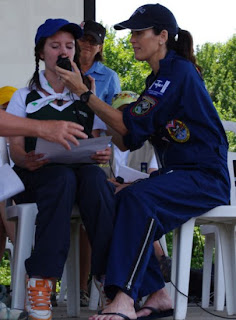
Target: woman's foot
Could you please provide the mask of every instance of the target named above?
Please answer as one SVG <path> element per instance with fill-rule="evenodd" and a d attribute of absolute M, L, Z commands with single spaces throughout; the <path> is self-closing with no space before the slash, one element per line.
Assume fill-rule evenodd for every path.
<path fill-rule="evenodd" d="M 134 300 L 122 291 L 119 291 L 114 299 L 106 308 L 102 310 L 101 314 L 96 314 L 90 317 L 89 316 L 89 320 L 122 320 L 125 318 L 117 314 L 119 313 L 129 318 L 130 319 L 137 319 L 137 316 L 134 307 Z"/>
<path fill-rule="evenodd" d="M 144 304 L 141 308 L 137 313 L 137 317 L 144 317 L 149 315 L 153 312 L 151 309 L 152 308 L 162 311 L 169 310 L 172 308 L 172 303 L 170 298 L 165 288 L 162 288 L 156 292 L 152 293 L 147 299 Z M 150 309 L 146 308 L 145 307 L 151 307 Z"/>

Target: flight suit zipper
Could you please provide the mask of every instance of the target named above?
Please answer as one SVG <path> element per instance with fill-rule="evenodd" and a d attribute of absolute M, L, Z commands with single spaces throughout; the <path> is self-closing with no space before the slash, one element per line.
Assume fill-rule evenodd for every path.
<path fill-rule="evenodd" d="M 155 222 L 156 221 L 152 218 L 148 227 L 147 232 L 145 237 L 139 254 L 137 259 L 130 277 L 126 286 L 127 290 L 130 290 L 133 282 L 135 280 L 137 273 L 137 271 L 140 266 L 140 265 L 143 255 L 147 249 L 151 238 L 154 231 Z"/>

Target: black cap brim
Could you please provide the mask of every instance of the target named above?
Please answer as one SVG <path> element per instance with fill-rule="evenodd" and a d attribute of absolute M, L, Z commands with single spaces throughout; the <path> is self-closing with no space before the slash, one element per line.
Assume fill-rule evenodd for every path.
<path fill-rule="evenodd" d="M 103 44 L 102 40 L 95 32 L 91 31 L 84 31 L 84 35 L 89 35 L 93 36 L 97 43 L 99 44 Z"/>
<path fill-rule="evenodd" d="M 149 25 L 148 26 L 146 22 L 144 26 L 144 24 L 141 20 L 138 24 L 135 21 L 131 21 L 130 19 L 125 21 L 124 21 L 114 25 L 114 29 L 117 30 L 121 30 L 128 29 L 136 31 L 139 31 L 147 29 L 153 28 L 153 25 L 151 24 Z"/>

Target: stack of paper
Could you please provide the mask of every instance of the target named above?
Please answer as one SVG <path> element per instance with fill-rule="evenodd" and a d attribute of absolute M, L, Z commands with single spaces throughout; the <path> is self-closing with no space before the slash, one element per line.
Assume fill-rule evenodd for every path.
<path fill-rule="evenodd" d="M 119 176 L 123 178 L 125 183 L 132 182 L 139 179 L 144 179 L 149 177 L 149 174 L 145 173 L 142 172 L 134 169 L 127 166 L 119 166 L 118 175 Z"/>
<path fill-rule="evenodd" d="M 47 141 L 38 137 L 35 150 L 35 154 L 40 154 L 40 153 L 44 154 L 44 157 L 40 159 L 49 159 L 50 162 L 59 163 L 71 164 L 72 163 L 94 163 L 95 161 L 91 159 L 91 156 L 95 154 L 98 151 L 105 150 L 110 142 L 111 140 L 111 136 L 103 136 L 98 138 L 84 139 L 79 140 L 79 145 L 77 146 L 69 142 L 70 146 L 71 146 L 71 150 L 67 150 L 61 145 L 57 143 Z"/>

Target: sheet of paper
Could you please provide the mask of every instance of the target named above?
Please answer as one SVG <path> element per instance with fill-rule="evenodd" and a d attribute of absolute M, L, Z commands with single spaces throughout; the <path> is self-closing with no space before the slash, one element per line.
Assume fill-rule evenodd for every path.
<path fill-rule="evenodd" d="M 98 138 L 84 139 L 79 140 L 79 146 L 75 146 L 74 144 L 69 142 L 70 146 L 71 146 L 71 150 L 67 150 L 61 145 L 57 143 L 50 142 L 43 139 L 39 138 L 37 140 L 35 151 L 36 154 L 43 153 L 44 155 L 43 159 L 49 159 L 50 162 L 59 163 L 69 164 L 76 163 L 92 163 L 96 162 L 90 157 L 98 151 L 106 149 L 111 140 L 111 136 L 103 136 Z"/>
<path fill-rule="evenodd" d="M 0 169 L 0 201 L 6 200 L 16 194 L 21 192 L 25 189 L 24 185 L 18 176 L 15 172 L 10 166 L 9 164 L 4 164 Z"/>
<path fill-rule="evenodd" d="M 149 177 L 149 174 L 145 173 L 142 172 L 134 169 L 127 166 L 120 166 L 118 172 L 118 176 L 122 177 L 123 178 L 125 183 L 132 182 L 138 179 L 144 179 Z"/>

